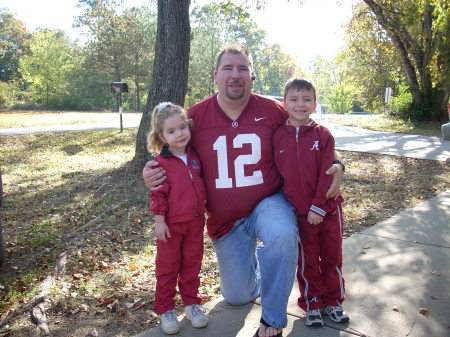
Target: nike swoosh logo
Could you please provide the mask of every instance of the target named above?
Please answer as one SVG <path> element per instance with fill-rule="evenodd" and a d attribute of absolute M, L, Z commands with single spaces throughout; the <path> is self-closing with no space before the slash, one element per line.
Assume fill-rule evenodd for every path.
<path fill-rule="evenodd" d="M 262 118 L 255 117 L 255 120 L 256 122 L 262 120 L 266 118 L 267 117 L 260 117 Z"/>
<path fill-rule="evenodd" d="M 284 149 L 282 150 L 278 151 L 281 153 L 282 153 L 286 150 Z"/>

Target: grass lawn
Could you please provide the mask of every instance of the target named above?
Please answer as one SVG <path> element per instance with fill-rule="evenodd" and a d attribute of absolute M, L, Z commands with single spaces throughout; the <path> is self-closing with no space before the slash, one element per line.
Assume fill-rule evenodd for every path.
<path fill-rule="evenodd" d="M 142 182 L 140 172 L 133 169 L 131 163 L 134 153 L 135 129 L 126 129 L 122 134 L 116 130 L 88 131 L 60 134 L 38 134 L 0 137 L 1 167 L 3 175 L 4 203 L 2 214 L 7 257 L 7 261 L 0 275 L 0 314 L 2 319 L 14 310 L 18 310 L 37 297 L 42 290 L 47 291 L 49 302 L 45 303 L 50 331 L 56 337 L 99 335 L 130 336 L 157 324 L 157 317 L 153 311 L 155 242 L 153 218 L 148 210 L 148 196 Z M 338 152 L 347 165 L 343 188 L 346 201 L 344 207 L 346 237 L 432 197 L 450 188 L 450 163 L 344 151 Z M 207 237 L 201 277 L 201 294 L 208 300 L 219 295 L 219 278 L 216 259 L 209 239 Z M 35 326 L 31 323 L 28 312 L 23 312 L 5 328 L 11 337 L 31 336 Z M 56 265 L 62 270 L 57 276 L 53 272 Z M 52 275 L 52 283 L 47 282 Z"/>

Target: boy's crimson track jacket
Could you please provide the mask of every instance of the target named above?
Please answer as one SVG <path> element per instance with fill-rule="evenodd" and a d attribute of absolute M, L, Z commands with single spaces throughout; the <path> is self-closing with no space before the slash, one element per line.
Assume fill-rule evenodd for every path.
<path fill-rule="evenodd" d="M 167 223 L 176 223 L 189 221 L 198 216 L 204 216 L 206 200 L 206 190 L 201 175 L 201 165 L 197 154 L 188 147 L 186 148 L 187 154 L 187 166 L 183 160 L 173 155 L 165 145 L 160 153 L 155 159 L 166 172 L 167 179 L 163 182 L 163 187 L 159 190 L 151 192 L 150 197 L 151 201 L 150 208 L 154 215 L 164 215 Z"/>
<path fill-rule="evenodd" d="M 334 139 L 329 130 L 313 121 L 306 125 L 300 127 L 298 133 L 295 127 L 287 124 L 278 128 L 273 138 L 274 156 L 276 165 L 283 179 L 283 190 L 287 198 L 296 209 L 299 215 L 307 215 L 310 210 L 322 216 L 331 211 L 344 200 L 340 195 L 337 200 L 325 198 L 326 193 L 330 186 L 332 181 L 332 176 L 326 175 L 325 171 L 332 166 L 334 159 L 334 150 L 335 146 Z"/>

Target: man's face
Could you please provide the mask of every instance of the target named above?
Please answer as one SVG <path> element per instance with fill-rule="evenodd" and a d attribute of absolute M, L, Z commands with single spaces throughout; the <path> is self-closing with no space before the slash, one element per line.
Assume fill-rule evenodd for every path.
<path fill-rule="evenodd" d="M 252 87 L 252 82 L 251 77 L 252 69 L 246 56 L 242 54 L 225 53 L 222 57 L 218 69 L 214 74 L 214 78 L 218 88 L 219 94 L 226 97 L 231 100 L 237 100 L 249 97 Z"/>

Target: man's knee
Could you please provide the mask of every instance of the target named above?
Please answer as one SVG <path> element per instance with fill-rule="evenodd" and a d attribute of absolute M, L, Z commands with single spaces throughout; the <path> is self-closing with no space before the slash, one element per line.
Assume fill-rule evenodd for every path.
<path fill-rule="evenodd" d="M 242 305 L 250 302 L 259 296 L 260 289 L 258 280 L 255 280 L 256 283 L 251 282 L 246 286 L 241 282 L 235 280 L 232 284 L 226 285 L 222 283 L 221 287 L 221 291 L 222 295 L 227 302 L 232 305 Z"/>
<path fill-rule="evenodd" d="M 231 305 L 235 305 L 235 306 L 239 305 L 243 305 L 248 303 L 254 299 L 249 294 L 243 293 L 237 293 L 235 292 L 227 294 L 222 292 L 222 294 L 225 300 Z"/>

